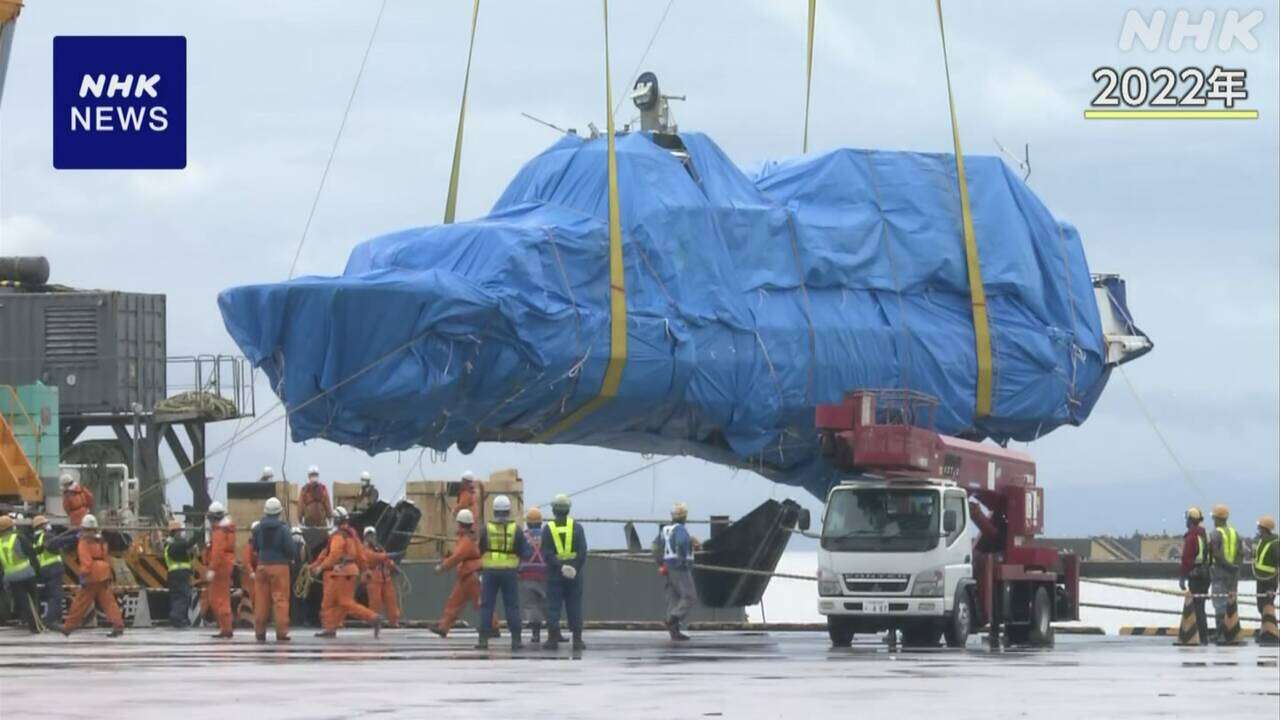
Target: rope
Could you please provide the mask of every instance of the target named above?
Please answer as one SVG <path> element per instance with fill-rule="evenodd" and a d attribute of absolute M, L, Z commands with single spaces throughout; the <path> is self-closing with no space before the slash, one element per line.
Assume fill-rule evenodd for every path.
<path fill-rule="evenodd" d="M 315 581 L 314 575 L 304 567 L 302 571 L 298 573 L 298 576 L 294 583 L 293 592 L 295 597 L 301 599 L 307 598 Z"/>
<path fill-rule="evenodd" d="M 1190 593 L 1186 591 L 1165 589 L 1116 581 L 1091 578 L 1081 578 L 1080 582 L 1142 591 L 1184 598 L 1188 596 L 1198 598 L 1263 597 L 1273 593 L 1256 593 L 1252 594 L 1228 593 Z"/>
<path fill-rule="evenodd" d="M 942 47 L 949 106 L 962 219 L 964 242 L 974 328 L 976 357 L 978 372 L 974 420 L 990 416 L 992 408 L 992 395 L 993 377 L 991 341 L 986 299 L 972 214 L 950 75 L 941 0 L 935 0 Z"/>
<path fill-rule="evenodd" d="M 1078 606 L 1088 608 L 1112 610 L 1138 612 L 1154 614 L 1176 615 L 1181 616 L 1183 611 L 1138 607 L 1134 606 L 1088 603 L 1081 602 Z M 1261 622 L 1260 618 L 1242 617 L 1239 620 L 1250 622 Z"/>
<path fill-rule="evenodd" d="M 388 0 L 382 0 L 372 29 L 337 132 L 333 142 L 325 165 L 290 268 L 289 279 L 294 277 L 297 264 L 311 225 L 341 138 L 375 39 Z"/>
<path fill-rule="evenodd" d="M 667 456 L 665 458 L 651 462 L 621 474 L 612 477 L 600 482 L 567 494 L 568 497 L 573 497 L 594 490 L 643 471 L 674 459 L 679 456 Z M 538 504 L 540 507 L 550 505 L 550 501 Z"/>
<path fill-rule="evenodd" d="M 669 0 L 651 36 L 645 49 L 630 76 L 632 83 L 638 77 L 640 69 L 653 46 L 665 22 L 675 0 Z M 614 106 L 612 113 L 615 117 L 626 98 L 625 94 Z"/>
<path fill-rule="evenodd" d="M 457 200 L 464 127 L 470 77 L 478 17 L 480 0 L 474 0 L 473 13 L 471 21 L 471 29 L 462 96 L 460 106 L 450 178 L 447 194 L 443 224 L 450 224 L 454 222 Z"/>
<path fill-rule="evenodd" d="M 1121 365 L 1117 364 L 1116 369 L 1133 396 L 1137 405 L 1163 447 L 1182 475 L 1184 479 L 1199 495 L 1203 503 L 1207 497 L 1206 493 L 1195 481 L 1187 467 L 1183 464 L 1171 445 L 1157 424 L 1154 418 Z"/>
<path fill-rule="evenodd" d="M 809 125 L 814 42 L 815 28 L 816 0 L 809 0 L 808 7 L 808 30 L 806 56 L 806 86 L 802 154 L 807 154 L 809 142 Z"/>

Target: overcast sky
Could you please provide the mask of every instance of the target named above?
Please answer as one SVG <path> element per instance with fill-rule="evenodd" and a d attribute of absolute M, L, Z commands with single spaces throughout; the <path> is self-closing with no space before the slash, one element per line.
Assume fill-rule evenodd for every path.
<path fill-rule="evenodd" d="M 949 0 L 946 4 L 953 77 L 965 150 L 973 154 L 1031 145 L 1031 185 L 1055 215 L 1080 228 L 1093 272 L 1120 272 L 1129 282 L 1130 308 L 1157 348 L 1125 371 L 1192 479 L 1183 478 L 1122 378 L 1115 377 L 1085 426 L 1058 430 L 1033 444 L 1052 534 L 1177 530 L 1187 504 L 1229 501 L 1243 529 L 1280 504 L 1280 131 L 1277 98 L 1277 9 L 1268 3 L 1256 51 L 1120 51 L 1117 40 L 1126 8 L 1188 8 L 1198 17 L 1201 4 Z M 236 352 L 216 310 L 215 294 L 226 287 L 286 277 L 377 12 L 380 0 L 195 3 L 66 1 L 30 3 L 19 20 L 0 116 L 0 253 L 48 255 L 55 283 L 167 294 L 169 354 Z M 385 231 L 437 223 L 442 215 L 466 51 L 471 1 L 390 0 L 298 265 L 300 274 L 339 274 L 353 245 Z M 484 215 L 520 165 L 556 139 L 555 132 L 520 117 L 522 110 L 563 126 L 604 125 L 600 4 L 594 1 L 486 2 L 480 16 L 461 178 L 459 219 Z M 676 1 L 643 66 L 658 73 L 664 92 L 689 95 L 673 109 L 682 128 L 707 132 L 742 166 L 799 153 L 802 132 L 805 2 Z M 931 0 L 819 1 L 810 149 L 852 147 L 951 151 L 938 31 Z M 188 167 L 182 171 L 56 171 L 51 166 L 51 75 L 53 35 L 180 34 L 188 38 Z M 397 495 L 405 478 L 453 478 L 465 469 L 521 468 L 529 498 L 540 502 L 644 465 L 641 456 L 595 449 L 484 444 L 471 456 L 397 453 L 372 458 L 324 441 L 289 448 L 287 470 L 294 480 L 313 462 L 331 479 L 349 479 L 370 468 L 384 494 Z M 1081 119 L 1096 89 L 1091 72 L 1098 66 L 1245 67 L 1257 122 L 1109 122 Z M 578 515 L 652 516 L 685 499 L 695 515 L 745 512 L 766 497 L 793 497 L 816 509 L 816 500 L 752 474 L 681 457 L 579 497 Z M 664 9 L 661 0 L 611 2 L 614 92 L 623 93 Z M 251 480 L 264 464 L 281 465 L 281 422 L 209 460 L 211 473 L 230 480 Z M 234 422 L 210 427 L 211 448 L 229 438 Z M 180 480 L 169 495 L 175 505 L 190 497 Z M 260 385 L 258 408 L 273 406 L 276 398 Z M 596 542 L 621 542 L 621 533 L 609 528 Z"/>

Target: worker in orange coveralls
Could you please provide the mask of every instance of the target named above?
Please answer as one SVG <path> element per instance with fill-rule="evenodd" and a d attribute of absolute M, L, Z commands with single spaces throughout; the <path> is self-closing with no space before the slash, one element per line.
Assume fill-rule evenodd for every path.
<path fill-rule="evenodd" d="M 481 593 L 481 586 L 478 575 L 482 565 L 482 557 L 473 531 L 474 521 L 473 512 L 466 507 L 457 512 L 456 518 L 458 535 L 453 553 L 434 568 L 437 575 L 456 567 L 456 579 L 454 587 L 447 601 L 438 625 L 430 630 L 440 637 L 446 637 L 463 609 L 469 603 L 478 609 Z"/>
<path fill-rule="evenodd" d="M 313 465 L 308 468 L 307 481 L 300 490 L 299 501 L 302 511 L 303 524 L 312 527 L 322 527 L 327 524 L 332 513 L 328 488 L 320 482 L 320 476 L 318 467 Z"/>
<path fill-rule="evenodd" d="M 364 578 L 369 608 L 376 613 L 385 616 L 389 627 L 398 629 L 401 614 L 396 590 L 395 577 L 400 572 L 395 560 L 399 555 L 386 553 L 376 540 L 376 528 L 371 526 L 365 528 L 363 533 L 366 569 Z"/>
<path fill-rule="evenodd" d="M 97 519 L 90 513 L 81 518 L 81 528 L 77 549 L 80 585 L 72 602 L 62 629 L 63 635 L 68 635 L 81 624 L 96 603 L 106 616 L 113 628 L 108 637 L 117 637 L 123 634 L 124 622 L 112 589 L 112 574 L 107 543 L 101 536 Z"/>
<path fill-rule="evenodd" d="M 359 537 L 350 524 L 350 517 L 345 508 L 338 506 L 334 511 L 337 527 L 330 537 L 326 554 L 310 567 L 313 574 L 323 572 L 323 594 L 321 612 L 322 632 L 316 633 L 317 637 L 334 638 L 338 629 L 349 615 L 369 623 L 373 628 L 374 636 L 378 637 L 385 618 L 355 601 L 356 584 L 364 569 L 364 551 Z"/>
<path fill-rule="evenodd" d="M 264 519 L 255 523 L 248 545 L 251 554 L 249 566 L 253 584 L 255 637 L 258 643 L 265 642 L 267 625 L 274 611 L 276 641 L 289 642 L 290 582 L 290 562 L 297 553 L 297 547 L 291 535 L 290 527 L 280 519 L 284 507 L 278 498 L 271 497 L 264 504 Z"/>
<path fill-rule="evenodd" d="M 60 478 L 60 485 L 62 493 L 63 510 L 69 516 L 69 523 L 71 527 L 80 527 L 84 517 L 93 511 L 94 497 L 91 491 L 81 485 L 69 474 L 63 474 Z"/>
<path fill-rule="evenodd" d="M 231 591 L 232 573 L 236 562 L 235 543 L 235 526 L 231 518 L 226 516 L 222 503 L 214 502 L 209 507 L 206 516 L 209 522 L 211 539 L 205 550 L 203 561 L 206 571 L 205 578 L 207 582 L 206 590 L 208 605 L 219 627 L 219 632 L 211 636 L 218 639 L 228 639 L 233 637 L 233 619 L 231 607 Z"/>
<path fill-rule="evenodd" d="M 480 517 L 478 498 L 479 490 L 476 485 L 476 475 L 469 470 L 463 473 L 461 477 L 461 484 L 456 505 L 454 509 L 455 514 L 462 509 L 470 509 L 474 519 Z"/>

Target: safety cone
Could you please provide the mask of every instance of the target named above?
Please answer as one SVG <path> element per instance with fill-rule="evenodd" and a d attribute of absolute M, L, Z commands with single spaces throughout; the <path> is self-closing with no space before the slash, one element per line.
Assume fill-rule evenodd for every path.
<path fill-rule="evenodd" d="M 1261 627 L 1255 637 L 1257 644 L 1271 646 L 1280 645 L 1280 634 L 1277 630 L 1277 622 L 1276 609 L 1274 601 L 1275 595 L 1269 595 L 1261 615 Z"/>
<path fill-rule="evenodd" d="M 132 628 L 152 628 L 153 622 L 151 617 L 148 593 L 147 588 L 140 588 L 137 594 L 136 608 L 133 615 Z"/>
<path fill-rule="evenodd" d="M 1180 646 L 1197 646 L 1201 645 L 1195 611 L 1195 601 L 1191 593 L 1187 591 L 1185 598 L 1177 639 L 1173 645 Z"/>
<path fill-rule="evenodd" d="M 1229 598 L 1226 613 L 1224 617 L 1223 626 L 1221 634 L 1221 645 L 1237 645 L 1242 644 L 1240 640 L 1241 630 L 1238 615 L 1238 606 L 1235 597 L 1233 596 Z"/>

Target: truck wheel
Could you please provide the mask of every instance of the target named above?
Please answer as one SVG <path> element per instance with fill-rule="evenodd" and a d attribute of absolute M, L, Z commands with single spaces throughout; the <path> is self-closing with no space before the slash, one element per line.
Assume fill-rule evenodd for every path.
<path fill-rule="evenodd" d="M 944 635 L 947 646 L 953 648 L 962 648 L 966 646 L 972 624 L 973 610 L 969 593 L 962 590 L 957 595 L 952 614 L 944 631 Z"/>
<path fill-rule="evenodd" d="M 1052 626 L 1052 606 L 1048 592 L 1044 587 L 1039 587 L 1035 592 L 1032 605 L 1031 621 L 1028 634 L 1028 639 L 1031 645 L 1042 647 L 1053 646 L 1054 634 Z"/>
<path fill-rule="evenodd" d="M 943 631 L 933 621 L 921 621 L 916 623 L 908 624 L 902 628 L 902 638 L 904 646 L 911 647 L 937 647 Z"/>
<path fill-rule="evenodd" d="M 851 619 L 834 616 L 827 616 L 828 633 L 833 647 L 849 647 L 853 641 L 854 635 L 854 629 Z"/>

